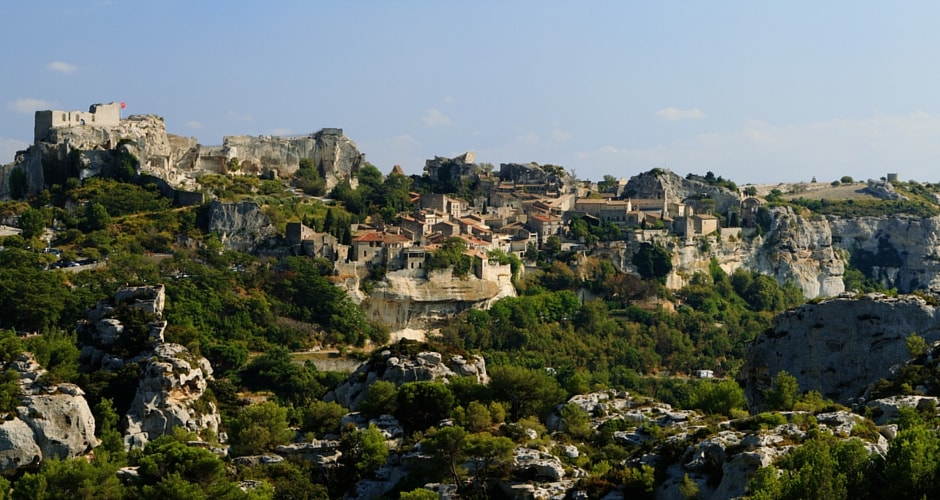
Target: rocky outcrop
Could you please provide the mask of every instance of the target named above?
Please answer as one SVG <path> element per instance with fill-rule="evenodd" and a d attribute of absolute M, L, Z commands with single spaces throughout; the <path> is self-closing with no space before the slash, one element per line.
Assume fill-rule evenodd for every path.
<path fill-rule="evenodd" d="M 158 180 L 171 190 L 194 191 L 199 189 L 197 178 L 205 173 L 224 174 L 234 167 L 240 173 L 255 175 L 264 173 L 287 177 L 297 171 L 301 159 L 310 159 L 326 181 L 327 190 L 346 180 L 355 186 L 357 172 L 365 163 L 365 157 L 341 129 L 327 128 L 306 136 L 285 137 L 263 136 L 232 136 L 223 138 L 223 146 L 202 146 L 196 139 L 167 134 L 163 118 L 155 115 L 132 115 L 105 125 L 88 122 L 80 125 L 51 127 L 9 165 L 0 168 L 0 197 L 10 197 L 9 175 L 13 169 L 25 172 L 29 193 L 37 193 L 52 183 L 61 183 L 66 176 L 85 178 L 100 175 L 119 163 L 121 154 L 129 154 L 136 159 L 135 174 L 146 175 Z"/>
<path fill-rule="evenodd" d="M 95 421 L 82 390 L 73 384 L 45 384 L 40 379 L 45 373 L 30 353 L 23 353 L 6 368 L 18 373 L 21 393 L 20 403 L 14 414 L 8 415 L 0 423 L 0 474 L 11 475 L 25 468 L 37 467 L 44 459 L 55 458 L 63 459 L 83 456 L 99 443 L 95 435 Z"/>
<path fill-rule="evenodd" d="M 452 268 L 432 272 L 427 278 L 417 278 L 406 272 L 389 273 L 384 280 L 377 282 L 368 297 L 362 301 L 361 306 L 369 319 L 387 325 L 394 331 L 406 329 L 426 330 L 438 327 L 461 312 L 473 308 L 486 308 L 501 298 L 515 295 L 510 268 L 506 266 L 488 266 L 488 268 L 500 267 L 502 271 L 494 271 L 484 279 L 475 277 L 457 278 L 452 275 Z"/>
<path fill-rule="evenodd" d="M 214 435 L 218 434 L 220 418 L 214 403 L 202 400 L 212 374 L 212 369 L 207 359 L 192 354 L 182 345 L 164 342 L 155 347 L 142 373 L 136 394 L 124 419 L 125 432 L 124 437 L 125 446 L 129 448 L 143 447 L 149 441 L 165 434 L 177 426 L 200 435 L 208 430 Z"/>
<path fill-rule="evenodd" d="M 226 249 L 244 252 L 248 252 L 277 234 L 276 229 L 262 210 L 260 205 L 256 202 L 247 201 L 234 203 L 228 203 L 213 201 L 210 205 L 208 214 L 209 222 L 208 231 L 217 233 Z"/>
<path fill-rule="evenodd" d="M 88 369 L 117 371 L 129 364 L 136 364 L 142 368 L 135 395 L 122 420 L 125 446 L 129 448 L 141 448 L 149 441 L 165 434 L 175 427 L 180 427 L 200 435 L 207 433 L 217 436 L 221 418 L 214 403 L 202 399 L 212 375 L 211 365 L 205 358 L 192 354 L 182 345 L 165 342 L 163 334 L 168 322 L 161 320 L 165 303 L 165 291 L 163 285 L 120 288 L 115 293 L 113 299 L 100 302 L 88 312 L 88 320 L 80 328 L 81 353 L 80 362 Z M 142 311 L 146 318 L 159 318 L 144 325 L 123 323 L 119 317 L 125 308 Z"/>
<path fill-rule="evenodd" d="M 624 188 L 622 198 L 651 199 L 662 199 L 674 201 L 681 201 L 696 207 L 696 211 L 704 213 L 707 206 L 716 214 L 726 214 L 729 208 L 738 206 L 740 202 L 740 195 L 721 186 L 712 185 L 697 177 L 684 178 L 668 170 L 660 169 L 653 170 L 633 176 Z M 707 199 L 711 201 L 707 203 L 700 202 Z"/>
<path fill-rule="evenodd" d="M 310 159 L 326 181 L 327 192 L 341 182 L 349 182 L 355 187 L 357 174 L 360 168 L 365 165 L 365 155 L 361 153 L 355 143 L 342 133 L 341 129 L 327 128 L 306 136 L 287 137 L 265 136 L 229 136 L 224 138 L 223 150 L 226 157 L 239 159 L 239 169 L 252 173 L 275 170 L 280 177 L 288 177 L 298 170 L 300 159 Z"/>
<path fill-rule="evenodd" d="M 895 190 L 893 184 L 885 180 L 868 179 L 866 187 L 861 191 L 883 200 L 901 200 L 906 201 L 910 199 L 906 196 L 901 194 Z"/>
<path fill-rule="evenodd" d="M 828 218 L 832 233 L 833 245 L 843 251 L 853 264 L 867 276 L 876 280 L 888 287 L 894 287 L 904 294 L 916 290 L 940 289 L 940 217 L 927 218 L 908 216 L 893 216 L 889 217 Z"/>
<path fill-rule="evenodd" d="M 363 364 L 342 383 L 324 397 L 324 401 L 335 401 L 346 408 L 355 409 L 371 383 L 380 380 L 391 382 L 398 386 L 407 382 L 441 380 L 445 380 L 457 376 L 473 376 L 481 383 L 485 383 L 489 380 L 484 359 L 477 354 L 469 358 L 455 355 L 446 358 L 438 352 L 422 352 L 408 356 L 395 356 L 389 349 L 380 353 L 370 362 Z"/>
<path fill-rule="evenodd" d="M 798 379 L 801 391 L 814 390 L 839 403 L 847 404 L 862 396 L 869 385 L 888 376 L 893 368 L 909 359 L 906 338 L 916 333 L 929 343 L 940 340 L 940 310 L 916 296 L 888 297 L 871 293 L 860 299 L 842 298 L 807 304 L 777 316 L 772 331 L 762 334 L 749 346 L 746 360 L 739 374 L 753 409 L 763 408 L 763 395 L 771 386 L 772 377 L 784 370 Z"/>

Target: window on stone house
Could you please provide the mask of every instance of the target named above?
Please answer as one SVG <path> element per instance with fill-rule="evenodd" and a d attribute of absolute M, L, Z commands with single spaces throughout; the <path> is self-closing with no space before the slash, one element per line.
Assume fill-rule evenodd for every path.
<path fill-rule="evenodd" d="M 67 116 L 64 112 L 62 116 L 62 121 L 67 121 Z"/>

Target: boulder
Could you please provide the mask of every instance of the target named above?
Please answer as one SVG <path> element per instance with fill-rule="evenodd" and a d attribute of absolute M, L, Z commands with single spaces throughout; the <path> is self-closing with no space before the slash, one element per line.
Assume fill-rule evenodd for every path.
<path fill-rule="evenodd" d="M 43 460 L 51 458 L 67 459 L 84 455 L 100 443 L 95 436 L 95 421 L 82 390 L 74 384 L 44 384 L 40 378 L 47 372 L 37 363 L 32 353 L 22 353 L 5 368 L 17 372 L 21 392 L 20 403 L 13 414 L 7 415 L 0 423 L 0 474 L 11 475 L 25 468 L 35 467 Z"/>
<path fill-rule="evenodd" d="M 43 457 L 43 453 L 37 442 L 32 428 L 19 418 L 0 421 L 0 472 L 4 475 L 12 475 L 21 469 L 39 466 Z"/>
<path fill-rule="evenodd" d="M 89 451 L 100 442 L 95 436 L 95 420 L 81 390 L 76 386 L 69 384 L 61 384 L 68 387 L 65 391 L 54 388 L 45 388 L 43 393 L 25 395 L 22 401 L 24 405 L 17 408 L 17 416 L 34 432 L 35 440 L 41 449 L 43 458 L 68 458 L 80 456 Z"/>
<path fill-rule="evenodd" d="M 478 355 L 473 355 L 469 361 L 460 356 L 452 356 L 446 362 L 439 352 L 422 352 L 412 356 L 399 357 L 391 355 L 391 351 L 384 351 L 384 362 L 380 360 L 364 363 L 343 382 L 324 396 L 324 401 L 335 401 L 345 407 L 355 409 L 361 399 L 365 396 L 368 386 L 378 380 L 391 382 L 398 386 L 405 383 L 419 381 L 447 380 L 455 376 L 475 376 L 479 383 L 487 383 L 489 380 L 484 359 Z"/>
<path fill-rule="evenodd" d="M 514 451 L 513 466 L 513 474 L 519 475 L 523 477 L 553 481 L 561 480 L 565 475 L 565 471 L 563 465 L 557 456 L 527 448 L 516 447 Z"/>

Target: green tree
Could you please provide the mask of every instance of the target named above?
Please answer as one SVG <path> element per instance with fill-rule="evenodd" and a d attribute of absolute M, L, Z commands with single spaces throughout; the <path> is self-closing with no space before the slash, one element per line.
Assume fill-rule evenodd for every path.
<path fill-rule="evenodd" d="M 397 403 L 395 415 L 406 430 L 412 431 L 424 429 L 438 424 L 442 420 L 449 418 L 450 414 L 454 407 L 455 400 L 454 396 L 445 384 L 439 382 L 425 381 L 405 383 L 398 388 L 396 399 Z"/>
<path fill-rule="evenodd" d="M 464 452 L 466 456 L 473 465 L 473 472 L 476 484 L 482 487 L 486 486 L 490 478 L 504 478 L 508 476 L 509 469 L 513 461 L 513 452 L 516 446 L 510 438 L 502 436 L 493 436 L 488 433 L 484 432 L 470 435 L 465 439 Z"/>
<path fill-rule="evenodd" d="M 495 366 L 490 371 L 491 380 L 490 386 L 496 399 L 507 401 L 510 406 L 510 412 L 514 420 L 529 416 L 539 416 L 544 414 L 565 398 L 565 393 L 556 379 L 543 370 L 537 369 L 530 369 L 514 366 Z"/>
<path fill-rule="evenodd" d="M 288 428 L 287 408 L 281 407 L 270 400 L 262 403 L 245 407 L 233 418 L 229 425 L 229 434 L 232 445 L 231 453 L 236 456 L 257 454 L 273 450 L 278 445 L 288 443 L 293 436 L 293 432 Z"/>
<path fill-rule="evenodd" d="M 568 403 L 561 408 L 560 413 L 565 432 L 577 439 L 582 440 L 588 439 L 592 433 L 590 415 L 579 406 L 573 403 Z"/>
<path fill-rule="evenodd" d="M 792 410 L 800 394 L 799 385 L 797 379 L 785 371 L 779 371 L 773 379 L 771 388 L 766 394 L 766 400 L 770 409 L 775 410 L 787 411 Z"/>
<path fill-rule="evenodd" d="M 383 433 L 372 423 L 367 429 L 346 429 L 343 433 L 340 444 L 341 457 L 340 462 L 350 473 L 349 477 L 351 484 L 370 474 L 385 463 L 389 453 Z"/>
<path fill-rule="evenodd" d="M 886 497 L 923 498 L 936 498 L 940 493 L 940 479 L 937 474 L 940 469 L 940 440 L 935 430 L 918 425 L 900 431 L 894 440 L 890 442 L 884 465 L 884 476 L 890 481 L 886 486 Z"/>
<path fill-rule="evenodd" d="M 632 264 L 637 267 L 637 272 L 643 277 L 647 279 L 654 279 L 662 281 L 672 271 L 671 255 L 664 249 L 658 245 L 647 243 L 642 243 L 632 259 Z"/>
<path fill-rule="evenodd" d="M 125 489 L 116 476 L 118 466 L 109 462 L 98 460 L 90 461 L 83 459 L 58 460 L 54 459 L 46 459 L 38 472 L 26 474 L 17 481 L 11 497 L 16 500 L 22 499 L 37 500 L 53 500 L 69 498 L 82 499 L 112 499 L 116 500 L 124 498 Z M 5 490 L 0 494 L 0 498 L 6 498 Z"/>
<path fill-rule="evenodd" d="M 84 230 L 87 232 L 105 229 L 105 228 L 111 224 L 111 217 L 104 205 L 98 202 L 90 202 L 86 204 L 85 211 L 85 219 Z"/>
<path fill-rule="evenodd" d="M 302 425 L 300 430 L 312 432 L 316 435 L 321 437 L 328 433 L 338 431 L 343 416 L 349 412 L 341 405 L 334 402 L 315 401 L 303 410 Z"/>
<path fill-rule="evenodd" d="M 224 463 L 212 452 L 202 448 L 189 446 L 186 441 L 194 439 L 194 435 L 180 431 L 170 435 L 166 435 L 149 442 L 136 463 L 143 485 L 141 490 L 142 498 L 166 499 L 213 498 L 244 498 L 243 494 L 236 485 L 227 481 Z"/>
<path fill-rule="evenodd" d="M 27 208 L 19 217 L 19 225 L 22 231 L 22 236 L 27 240 L 42 236 L 46 226 L 46 220 L 45 216 L 41 210 L 33 208 Z"/>
<path fill-rule="evenodd" d="M 439 500 L 439 494 L 433 491 L 426 489 L 422 488 L 418 488 L 409 492 L 402 492 L 399 497 L 399 500 Z"/>
<path fill-rule="evenodd" d="M 683 498 L 687 500 L 699 499 L 701 494 L 698 484 L 687 475 L 689 474 L 684 474 L 679 486 L 679 491 Z"/>
<path fill-rule="evenodd" d="M 465 459 L 464 447 L 468 435 L 464 428 L 457 426 L 450 427 L 434 428 L 429 430 L 426 437 L 422 442 L 422 449 L 427 451 L 436 459 L 437 463 L 442 464 L 450 475 L 453 482 L 457 487 L 459 491 L 462 487 L 462 481 L 461 476 L 463 472 L 459 466 Z"/>
<path fill-rule="evenodd" d="M 716 414 L 730 417 L 733 410 L 742 410 L 746 408 L 746 403 L 743 391 L 739 385 L 733 380 L 725 380 L 718 382 L 703 381 L 695 386 L 691 394 L 690 406 L 712 415 Z"/>
<path fill-rule="evenodd" d="M 917 358 L 925 353 L 927 349 L 927 345 L 924 338 L 916 334 L 912 333 L 906 338 L 906 344 L 909 356 L 913 358 Z"/>
<path fill-rule="evenodd" d="M 392 382 L 381 380 L 377 380 L 368 386 L 365 394 L 358 404 L 357 409 L 369 418 L 375 418 L 385 414 L 394 414 L 396 406 L 396 385 Z"/>
<path fill-rule="evenodd" d="M 101 441 L 99 448 L 109 454 L 112 458 L 120 459 L 124 457 L 125 451 L 122 436 L 118 426 L 120 416 L 114 409 L 112 400 L 108 398 L 101 398 L 98 404 L 95 405 L 93 413 L 95 417 L 97 435 Z"/>

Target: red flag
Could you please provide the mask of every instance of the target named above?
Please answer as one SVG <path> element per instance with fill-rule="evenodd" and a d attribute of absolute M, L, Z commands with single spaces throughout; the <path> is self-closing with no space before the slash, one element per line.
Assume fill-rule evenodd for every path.
<path fill-rule="evenodd" d="M 126 103 L 122 101 L 120 104 L 121 109 L 125 109 L 126 107 Z"/>

